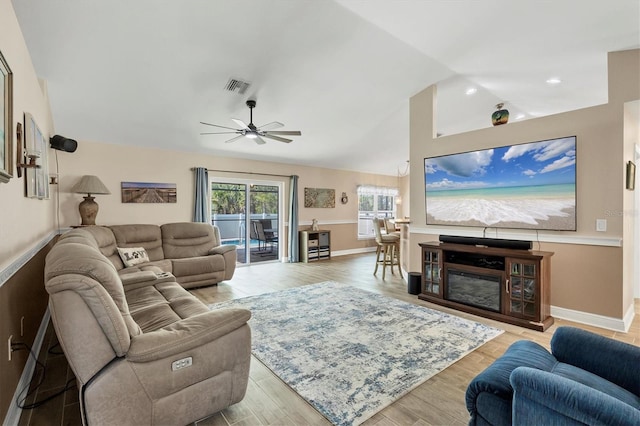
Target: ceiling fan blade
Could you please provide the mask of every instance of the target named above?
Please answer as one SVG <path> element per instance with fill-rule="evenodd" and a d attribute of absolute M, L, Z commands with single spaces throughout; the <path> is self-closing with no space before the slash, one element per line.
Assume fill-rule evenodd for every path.
<path fill-rule="evenodd" d="M 236 134 L 241 132 L 235 131 L 231 132 L 206 132 L 200 133 L 200 135 L 204 135 L 219 134 Z"/>
<path fill-rule="evenodd" d="M 226 143 L 230 143 L 235 141 L 245 136 L 241 134 L 241 135 L 238 136 L 233 138 L 226 141 L 224 142 Z"/>
<path fill-rule="evenodd" d="M 263 134 L 262 137 L 271 139 L 282 142 L 289 143 L 293 141 L 290 139 L 283 138 L 281 137 L 268 134 Z"/>
<path fill-rule="evenodd" d="M 256 137 L 252 139 L 254 139 L 256 143 L 257 144 L 261 145 L 266 143 L 266 141 L 259 136 L 256 135 Z"/>
<path fill-rule="evenodd" d="M 264 125 L 260 126 L 258 126 L 258 128 L 260 131 L 264 131 L 266 130 L 279 128 L 284 126 L 284 124 L 280 122 L 274 121 L 275 122 L 268 123 Z"/>
<path fill-rule="evenodd" d="M 249 126 L 243 122 L 244 121 L 238 119 L 232 118 L 232 122 L 233 121 L 239 126 L 244 129 L 249 129 Z"/>
<path fill-rule="evenodd" d="M 266 131 L 265 134 L 274 135 L 286 135 L 297 136 L 301 136 L 301 132 L 299 131 Z"/>
<path fill-rule="evenodd" d="M 217 125 L 204 122 L 199 122 L 202 124 L 215 127 L 227 129 L 232 130 L 236 130 L 237 132 L 237 129 L 232 128 L 224 126 Z"/>

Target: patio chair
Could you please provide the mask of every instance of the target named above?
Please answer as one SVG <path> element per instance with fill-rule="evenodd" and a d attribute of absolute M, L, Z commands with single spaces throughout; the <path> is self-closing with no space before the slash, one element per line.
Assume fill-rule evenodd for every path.
<path fill-rule="evenodd" d="M 259 250 L 261 250 L 261 244 L 264 243 L 264 248 L 265 250 L 268 244 L 270 249 L 269 251 L 273 251 L 273 243 L 277 244 L 277 236 L 271 231 L 266 232 L 264 226 L 264 222 L 259 220 L 255 220 L 257 221 L 252 221 L 256 234 L 256 238 L 259 243 Z"/>

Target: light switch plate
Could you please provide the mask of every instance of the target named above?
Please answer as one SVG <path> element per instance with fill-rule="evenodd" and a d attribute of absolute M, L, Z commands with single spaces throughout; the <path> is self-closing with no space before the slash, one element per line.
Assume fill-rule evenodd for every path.
<path fill-rule="evenodd" d="M 607 220 L 605 219 L 597 219 L 596 222 L 596 231 L 601 232 L 606 232 L 607 228 Z"/>

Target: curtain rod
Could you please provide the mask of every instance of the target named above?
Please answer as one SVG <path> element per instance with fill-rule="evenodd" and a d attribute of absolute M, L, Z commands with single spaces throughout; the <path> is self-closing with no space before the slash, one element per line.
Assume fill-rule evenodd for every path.
<path fill-rule="evenodd" d="M 282 177 L 286 177 L 290 178 L 294 175 L 285 175 L 275 174 L 265 173 L 247 172 L 237 171 L 227 170 L 211 169 L 207 169 L 208 172 L 215 172 L 232 173 L 243 174 L 256 175 L 269 176 Z M 191 169 L 192 171 L 196 169 L 197 168 L 193 167 Z"/>

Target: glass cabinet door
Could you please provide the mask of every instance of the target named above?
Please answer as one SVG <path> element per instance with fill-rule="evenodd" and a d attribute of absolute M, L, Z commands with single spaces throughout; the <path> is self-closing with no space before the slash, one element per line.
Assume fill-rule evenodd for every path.
<path fill-rule="evenodd" d="M 539 313 L 537 300 L 539 276 L 535 262 L 521 259 L 508 259 L 507 270 L 507 287 L 506 285 L 508 307 L 507 305 L 508 314 L 511 315 L 534 320 L 538 320 Z"/>
<path fill-rule="evenodd" d="M 423 249 L 423 279 L 422 292 L 425 294 L 442 297 L 441 273 L 442 269 L 441 261 L 442 259 L 442 252 L 439 250 L 435 250 Z"/>

